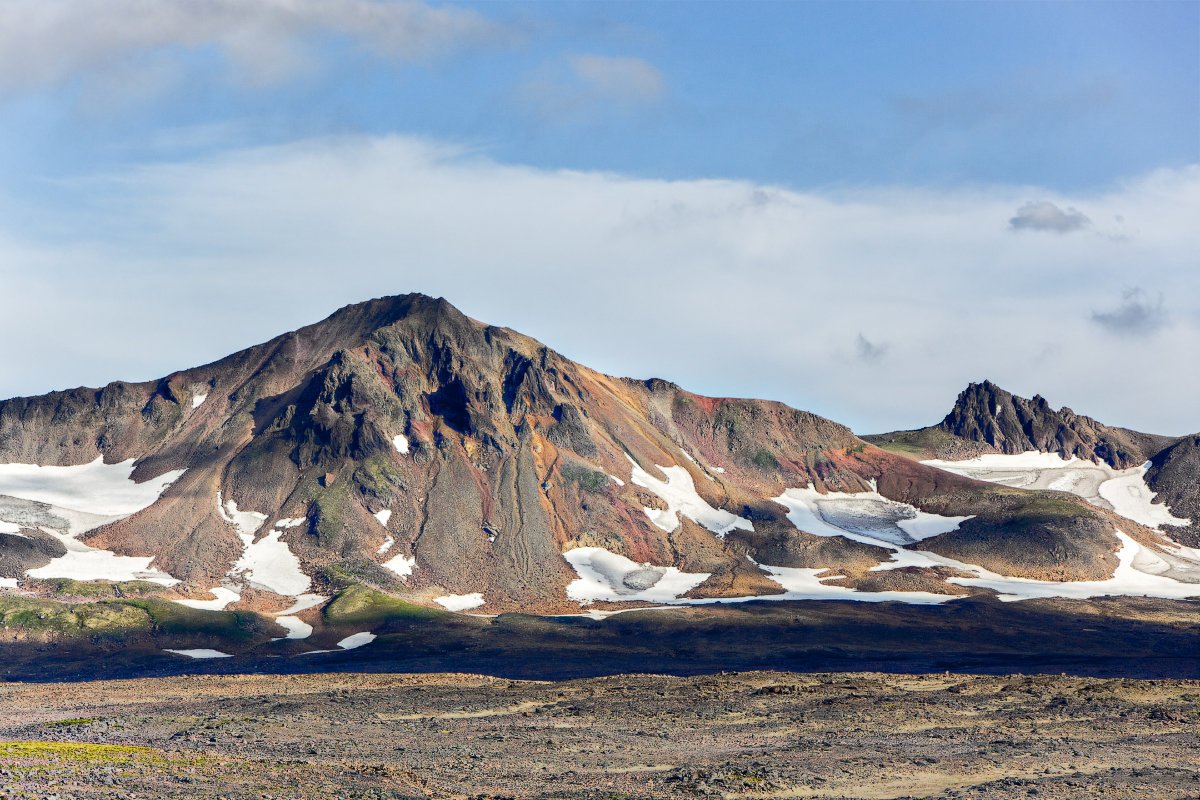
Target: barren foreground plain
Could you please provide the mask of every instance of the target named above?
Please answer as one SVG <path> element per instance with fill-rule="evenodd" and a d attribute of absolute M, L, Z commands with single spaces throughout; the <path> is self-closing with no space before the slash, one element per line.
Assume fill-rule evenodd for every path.
<path fill-rule="evenodd" d="M 1194 798 L 1200 796 L 1200 681 L 1066 677 L 749 672 L 684 677 L 633 675 L 541 682 L 458 674 L 202 675 L 55 684 L 0 684 L 0 797 L 75 798 L 656 798 L 678 797 L 869 798 Z"/>
<path fill-rule="evenodd" d="M 375 623 L 378 639 L 353 651 L 298 656 L 250 651 L 231 658 L 196 661 L 162 652 L 163 642 L 111 649 L 13 642 L 0 651 L 0 798 L 305 800 L 321 798 L 1015 798 L 1200 798 L 1200 649 L 1194 607 L 1186 602 L 1127 598 L 1013 603 L 982 599 L 960 601 L 948 608 L 842 602 L 755 604 L 737 608 L 683 609 L 624 614 L 602 620 L 504 615 L 491 619 L 445 614 Z M 344 636 L 347 629 L 316 632 L 314 641 Z"/>

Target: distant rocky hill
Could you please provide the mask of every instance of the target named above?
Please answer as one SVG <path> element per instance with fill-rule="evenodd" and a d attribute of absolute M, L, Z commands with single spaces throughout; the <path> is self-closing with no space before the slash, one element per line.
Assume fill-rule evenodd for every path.
<path fill-rule="evenodd" d="M 1125 431 L 1009 394 L 988 383 L 970 386 L 941 425 L 922 431 L 861 439 L 836 422 L 771 401 L 701 397 L 667 381 L 611 378 L 572 361 L 527 336 L 468 318 L 444 300 L 407 294 L 348 306 L 320 322 L 215 362 L 144 383 L 119 383 L 0 402 L 0 587 L 44 597 L 78 594 L 84 584 L 113 584 L 116 597 L 139 593 L 204 611 L 257 611 L 273 617 L 293 641 L 307 638 L 323 604 L 337 595 L 342 619 L 358 619 L 345 591 L 373 591 L 421 608 L 479 612 L 575 613 L 661 603 L 741 602 L 750 599 L 843 599 L 938 604 L 971 594 L 1027 590 L 1016 578 L 1046 582 L 1107 581 L 1137 553 L 1174 553 L 1152 520 L 1128 520 L 1071 494 L 1013 489 L 922 464 L 909 456 L 1045 450 L 1126 467 L 1155 458 L 1148 479 L 1193 514 L 1197 443 Z M 1186 597 L 1195 587 L 1186 563 L 1173 561 L 1155 575 L 1161 597 Z"/>
<path fill-rule="evenodd" d="M 1089 417 L 1075 414 L 1070 408 L 1053 409 L 1040 394 L 1028 399 L 1011 394 L 987 380 L 969 385 L 940 424 L 921 429 L 864 436 L 865 441 L 911 456 L 957 461 L 987 453 L 1016 454 L 1035 451 L 1106 464 L 1118 470 L 1148 464 L 1145 481 L 1158 498 L 1185 518 L 1200 519 L 1200 436 L 1172 437 L 1145 433 L 1103 424 Z M 1173 526 L 1174 536 L 1190 544 L 1200 545 L 1200 532 Z"/>

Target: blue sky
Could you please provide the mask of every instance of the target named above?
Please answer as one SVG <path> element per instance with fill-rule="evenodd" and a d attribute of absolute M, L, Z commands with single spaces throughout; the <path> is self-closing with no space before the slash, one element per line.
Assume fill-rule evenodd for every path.
<path fill-rule="evenodd" d="M 1118 424 L 1177 434 L 1200 428 L 1187 397 L 1200 383 L 1175 367 L 1200 345 L 1200 240 L 1200 2 L 1003 2 L 501 3 L 426 4 L 377 0 L 0 0 L 0 302 L 0 344 L 11 356 L 0 396 L 163 375 L 320 318 L 342 303 L 413 290 L 442 294 L 476 317 L 518 328 L 605 372 L 668 377 L 700 392 L 776 397 L 867 431 L 936 422 L 968 380 L 989 379 Z"/>

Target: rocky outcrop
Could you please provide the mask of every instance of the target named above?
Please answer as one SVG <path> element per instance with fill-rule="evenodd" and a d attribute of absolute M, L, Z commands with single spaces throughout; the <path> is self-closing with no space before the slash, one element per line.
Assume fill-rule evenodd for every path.
<path fill-rule="evenodd" d="M 1117 469 L 1140 465 L 1161 449 L 1171 439 L 1104 425 L 1089 417 L 1075 414 L 1070 408 L 1053 409 L 1040 394 L 1028 399 L 1011 394 L 987 380 L 978 384 L 972 383 L 959 396 L 952 410 L 937 427 L 959 439 L 986 444 L 996 452 L 1015 454 L 1033 450 L 1107 463 Z"/>

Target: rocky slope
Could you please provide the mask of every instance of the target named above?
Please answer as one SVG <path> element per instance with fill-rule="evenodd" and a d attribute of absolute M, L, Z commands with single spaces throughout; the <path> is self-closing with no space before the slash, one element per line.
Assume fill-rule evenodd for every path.
<path fill-rule="evenodd" d="M 209 364 L 145 383 L 119 383 L 0 402 L 0 576 L 33 593 L 102 561 L 110 572 L 159 583 L 161 596 L 216 610 L 251 609 L 314 622 L 304 598 L 317 604 L 349 586 L 368 585 L 426 607 L 552 613 L 700 598 L 843 596 L 929 602 L 991 590 L 946 578 L 1023 577 L 1044 580 L 1106 580 L 1118 568 L 1120 548 L 1113 515 L 1067 495 L 1015 490 L 945 472 L 871 445 L 835 422 L 773 402 L 701 397 L 663 380 L 622 380 L 597 373 L 516 332 L 471 320 L 444 300 L 409 294 L 349 306 L 318 323 Z M 947 440 L 1010 452 L 1044 447 L 1130 465 L 1160 441 L 1010 396 L 988 384 L 970 389 L 936 433 Z M 55 467 L 112 471 L 131 460 L 129 479 L 141 489 L 166 484 L 148 503 L 99 508 L 45 488 Z M 1179 444 L 1154 475 L 1165 487 L 1193 463 L 1195 450 Z M 1165 545 L 1155 532 L 1127 522 L 1121 529 L 1147 549 Z"/>

